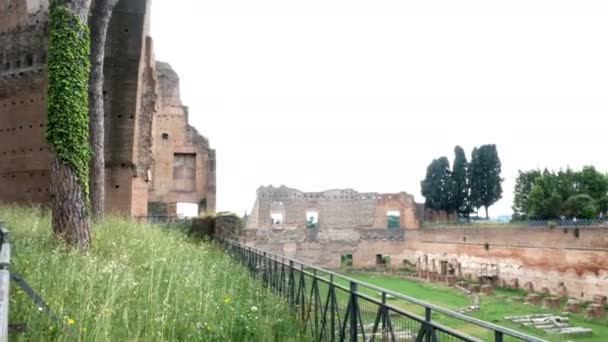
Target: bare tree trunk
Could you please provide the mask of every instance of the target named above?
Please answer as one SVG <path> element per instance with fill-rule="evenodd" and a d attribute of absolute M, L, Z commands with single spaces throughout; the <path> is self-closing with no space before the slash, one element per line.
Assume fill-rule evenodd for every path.
<path fill-rule="evenodd" d="M 107 31 L 111 17 L 112 11 L 118 0 L 97 0 L 92 9 L 92 16 L 90 25 L 91 31 L 91 53 L 90 57 L 91 65 L 91 75 L 89 81 L 89 93 L 90 139 L 93 155 L 91 162 L 90 185 L 90 196 L 92 208 L 92 214 L 95 219 L 99 219 L 103 217 L 104 212 L 105 188 L 104 133 L 105 135 L 104 122 L 104 108 L 103 89 L 104 77 L 103 72 Z"/>
<path fill-rule="evenodd" d="M 488 210 L 488 206 L 484 206 L 485 210 L 486 218 L 486 220 L 489 220 Z"/>
<path fill-rule="evenodd" d="M 91 238 L 87 196 L 81 179 L 78 178 L 78 172 L 74 165 L 61 158 L 59 153 L 70 153 L 72 147 L 71 142 L 79 140 L 65 137 L 66 133 L 62 131 L 61 123 L 66 121 L 66 114 L 75 108 L 75 105 L 67 106 L 58 99 L 66 89 L 73 89 L 75 93 L 81 88 L 82 80 L 73 75 L 65 76 L 61 75 L 62 70 L 58 71 L 49 68 L 49 99 L 49 112 L 47 122 L 47 135 L 50 145 L 50 181 L 52 217 L 53 230 L 56 235 L 70 245 L 85 249 L 90 246 Z M 65 6 L 72 15 L 85 24 L 90 5 L 90 0 L 54 0 L 51 6 Z M 61 63 L 63 58 L 60 54 L 56 56 L 49 55 L 49 66 Z M 87 137 L 89 132 L 78 131 L 75 123 L 69 126 L 72 131 L 68 133 Z M 50 34 L 53 34 L 55 29 L 61 31 L 63 22 L 57 22 L 52 25 Z M 56 140 L 59 131 L 64 140 Z M 79 98 L 73 101 L 83 101 Z M 87 31 L 80 34 L 88 34 Z M 73 113 L 77 119 L 77 113 Z M 70 25 L 68 22 L 63 25 Z M 58 82 L 62 86 L 57 86 Z"/>
<path fill-rule="evenodd" d="M 68 244 L 82 248 L 87 248 L 90 244 L 90 225 L 88 217 L 88 210 L 86 206 L 87 202 L 81 185 L 80 185 L 72 168 L 58 158 L 55 153 L 51 150 L 51 164 L 50 170 L 51 186 L 50 186 L 53 197 L 51 201 L 52 213 L 52 224 L 54 233 Z"/>

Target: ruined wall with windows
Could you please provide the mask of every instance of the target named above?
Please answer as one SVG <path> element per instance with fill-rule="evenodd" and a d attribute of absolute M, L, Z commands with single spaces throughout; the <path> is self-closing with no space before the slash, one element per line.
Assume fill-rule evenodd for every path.
<path fill-rule="evenodd" d="M 277 188 L 270 186 L 259 188 L 253 210 L 248 218 L 244 239 L 250 244 L 294 257 L 304 261 L 331 267 L 339 267 L 344 256 L 357 254 L 361 243 L 366 242 L 376 243 L 380 254 L 387 254 L 392 251 L 397 252 L 402 243 L 407 231 L 419 229 L 419 219 L 416 215 L 416 204 L 412 196 L 404 192 L 390 194 L 368 193 L 360 193 L 351 189 L 330 190 L 319 192 L 304 192 L 283 186 Z"/>
<path fill-rule="evenodd" d="M 215 209 L 215 151 L 209 149 L 208 141 L 187 124 L 188 115 L 179 98 L 179 91 L 170 95 L 165 89 L 178 85 L 164 81 L 167 74 L 164 64 L 157 64 L 154 57 L 152 40 L 149 35 L 150 0 L 120 0 L 114 10 L 108 32 L 104 70 L 106 190 L 106 207 L 108 211 L 124 213 L 133 216 L 147 216 L 150 200 L 167 208 L 175 207 L 175 200 L 203 204 L 210 213 Z M 45 137 L 47 73 L 46 56 L 48 41 L 48 0 L 0 0 L 0 190 L 0 202 L 35 203 L 46 203 L 50 200 L 49 185 L 49 152 Z M 157 166 L 181 153 L 196 156 L 193 170 L 176 168 L 179 175 L 175 178 L 173 164 L 170 173 L 158 172 L 157 179 L 153 177 Z M 172 130 L 174 138 L 171 149 L 155 143 L 156 128 Z M 154 185 L 169 183 L 184 178 L 178 195 L 172 194 L 172 189 Z"/>
<path fill-rule="evenodd" d="M 199 205 L 199 212 L 215 212 L 215 196 L 208 196 L 215 193 L 215 151 L 210 148 L 208 139 L 203 136 L 192 126 L 188 124 L 188 108 L 181 103 L 178 74 L 166 63 L 157 61 L 156 66 L 159 85 L 159 106 L 153 122 L 152 144 L 154 153 L 154 166 L 152 172 L 152 181 L 149 185 L 150 193 L 150 211 L 159 214 L 171 214 L 170 209 L 165 209 L 158 203 L 176 203 L 180 202 L 195 203 Z"/>
<path fill-rule="evenodd" d="M 557 229 L 521 227 L 511 228 L 466 228 L 450 226 L 438 228 L 418 228 L 425 211 L 415 204 L 413 197 L 405 193 L 391 194 L 361 193 L 351 190 L 332 190 L 314 193 L 303 192 L 285 187 L 260 187 L 257 193 L 257 198 L 242 239 L 245 243 L 327 268 L 350 266 L 357 268 L 381 268 L 406 269 L 428 279 L 446 279 L 450 277 L 489 281 L 501 286 L 590 300 L 595 295 L 608 292 L 608 228 L 604 227 Z M 310 213 L 315 213 L 316 220 L 310 220 Z M 392 225 L 398 221 L 398 227 Z"/>

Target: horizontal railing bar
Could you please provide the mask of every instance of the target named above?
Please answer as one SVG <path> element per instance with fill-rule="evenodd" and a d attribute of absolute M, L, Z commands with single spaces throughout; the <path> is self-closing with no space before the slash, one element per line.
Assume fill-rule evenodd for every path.
<path fill-rule="evenodd" d="M 376 291 L 383 292 L 392 296 L 429 309 L 435 312 L 459 319 L 466 322 L 491 330 L 500 332 L 507 336 L 518 338 L 530 342 L 548 342 L 545 340 L 494 324 L 440 307 L 409 296 L 352 278 L 309 264 L 300 261 L 286 256 L 267 251 L 251 246 L 247 246 L 233 240 L 227 240 L 225 241 L 239 248 L 254 250 L 259 255 L 269 258 L 273 257 L 280 262 L 279 259 L 286 261 L 291 261 L 303 267 L 311 268 L 324 273 L 349 282 L 354 282 L 363 287 Z M 298 271 L 306 272 L 303 269 Z"/>

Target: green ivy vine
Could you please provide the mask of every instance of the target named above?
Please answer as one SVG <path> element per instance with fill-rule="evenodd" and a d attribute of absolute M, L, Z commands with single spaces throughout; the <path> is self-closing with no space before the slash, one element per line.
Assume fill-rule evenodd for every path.
<path fill-rule="evenodd" d="M 91 153 L 89 142 L 88 91 L 88 83 L 90 72 L 90 36 L 88 26 L 65 6 L 57 5 L 51 7 L 48 61 L 48 108 L 46 132 L 46 138 L 59 159 L 74 169 L 77 180 L 82 187 L 85 197 L 88 202 L 89 194 L 89 164 Z"/>

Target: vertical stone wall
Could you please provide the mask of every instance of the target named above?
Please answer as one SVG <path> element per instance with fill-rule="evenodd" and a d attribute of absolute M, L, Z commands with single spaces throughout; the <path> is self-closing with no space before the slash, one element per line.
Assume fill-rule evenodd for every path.
<path fill-rule="evenodd" d="M 0 0 L 0 202 L 47 202 L 49 198 L 49 156 L 45 136 L 45 114 L 47 105 L 46 92 L 47 84 L 46 55 L 48 40 L 47 21 L 48 1 L 29 1 Z"/>
<path fill-rule="evenodd" d="M 215 186 L 214 182 L 215 172 L 209 166 L 215 164 L 215 152 L 209 148 L 209 141 L 193 127 L 188 124 L 188 108 L 181 103 L 178 75 L 168 63 L 157 62 L 156 67 L 159 89 L 159 107 L 153 121 L 152 142 L 154 165 L 150 187 L 150 203 L 161 202 L 170 203 L 183 202 L 199 204 L 199 211 L 211 213 L 215 211 Z M 189 171 L 191 165 L 180 165 L 184 163 L 189 163 L 191 159 L 193 164 L 192 168 L 193 172 Z M 212 201 L 208 200 L 211 194 Z"/>

